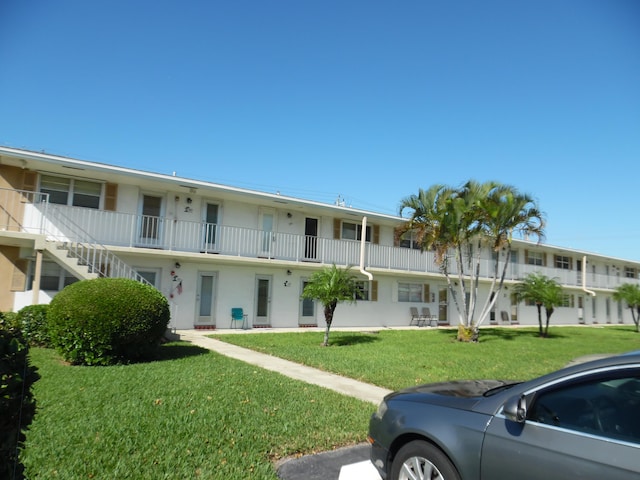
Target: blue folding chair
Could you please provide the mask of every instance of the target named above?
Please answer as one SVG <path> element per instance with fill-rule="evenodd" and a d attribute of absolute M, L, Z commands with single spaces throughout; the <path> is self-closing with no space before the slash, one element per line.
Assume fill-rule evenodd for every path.
<path fill-rule="evenodd" d="M 247 315 L 244 313 L 242 308 L 237 307 L 231 309 L 231 328 L 240 328 L 240 327 L 237 327 L 238 323 L 241 322 L 241 328 L 246 329 L 247 327 Z"/>

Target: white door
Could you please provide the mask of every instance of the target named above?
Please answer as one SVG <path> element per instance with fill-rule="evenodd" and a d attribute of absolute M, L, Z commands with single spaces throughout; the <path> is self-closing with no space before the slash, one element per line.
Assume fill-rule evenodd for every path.
<path fill-rule="evenodd" d="M 271 210 L 262 209 L 260 215 L 259 251 L 258 255 L 259 257 L 274 258 L 274 251 L 273 253 L 275 238 L 275 212 Z"/>
<path fill-rule="evenodd" d="M 202 252 L 213 252 L 217 250 L 218 222 L 218 212 L 219 208 L 218 204 L 210 203 L 207 202 L 203 210 L 203 241 Z"/>
<path fill-rule="evenodd" d="M 139 244 L 143 246 L 158 246 L 161 244 L 162 222 L 162 197 L 158 196 L 143 194 L 141 201 L 141 214 L 139 226 Z"/>
<path fill-rule="evenodd" d="M 212 326 L 216 324 L 215 315 L 215 297 L 217 274 L 213 272 L 199 272 L 198 275 L 197 289 L 195 309 L 196 309 L 196 325 L 208 325 Z"/>
<path fill-rule="evenodd" d="M 271 292 L 271 276 L 267 276 L 257 275 L 256 280 L 255 313 L 254 326 L 270 326 L 270 314 Z"/>
<path fill-rule="evenodd" d="M 300 301 L 299 324 L 301 326 L 317 326 L 316 311 L 316 303 L 314 300 L 301 298 Z M 303 291 L 308 282 L 305 278 L 301 280 L 300 295 Z"/>

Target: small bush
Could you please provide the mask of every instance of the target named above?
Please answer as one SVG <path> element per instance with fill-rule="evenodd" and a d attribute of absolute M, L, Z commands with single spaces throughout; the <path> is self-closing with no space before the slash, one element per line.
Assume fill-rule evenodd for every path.
<path fill-rule="evenodd" d="M 16 330 L 20 330 L 20 326 L 17 317 L 17 313 L 13 312 L 0 312 L 0 329 L 3 329 L 12 332 Z"/>
<path fill-rule="evenodd" d="M 107 365 L 146 359 L 154 355 L 167 328 L 170 318 L 169 306 L 165 297 L 155 288 L 132 280 L 120 278 L 100 278 L 76 282 L 66 287 L 56 295 L 49 306 L 47 318 L 52 344 L 66 360 L 73 364 L 94 365 Z"/>
<path fill-rule="evenodd" d="M 40 305 L 32 305 L 24 307 L 17 313 L 17 319 L 23 334 L 30 346 L 47 347 L 51 346 L 50 338 L 48 329 L 47 318 L 48 305 L 42 304 Z"/>
<path fill-rule="evenodd" d="M 19 451 L 24 445 L 26 429 L 31 423 L 35 414 L 35 402 L 31 390 L 31 386 L 39 377 L 37 369 L 29 364 L 28 355 L 28 344 L 18 329 L 11 327 L 7 329 L 5 314 L 1 314 L 0 323 L 0 479 L 24 479 L 24 467 L 19 461 Z"/>

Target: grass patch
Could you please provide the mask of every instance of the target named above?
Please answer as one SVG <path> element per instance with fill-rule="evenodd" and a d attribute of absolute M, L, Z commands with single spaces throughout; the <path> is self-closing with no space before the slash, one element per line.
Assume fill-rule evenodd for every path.
<path fill-rule="evenodd" d="M 31 348 L 30 357 L 42 377 L 34 386 L 38 409 L 21 457 L 29 479 L 214 479 L 244 478 L 277 480 L 273 460 L 292 455 L 316 452 L 364 441 L 370 415 L 376 406 L 230 359 L 189 344 L 175 343 L 162 346 L 160 361 L 123 366 L 91 367 L 67 366 L 53 350 Z M 539 339 L 535 328 L 509 329 L 483 328 L 479 344 L 456 343 L 454 330 L 432 329 L 370 333 L 331 332 L 331 347 L 321 347 L 323 332 L 227 335 L 214 335 L 219 339 L 393 389 L 426 382 L 465 378 L 500 378 L 525 379 L 551 371 L 584 354 L 613 353 L 640 349 L 640 337 L 631 326 L 614 326 L 605 328 L 551 327 L 549 339 Z"/>
<path fill-rule="evenodd" d="M 589 354 L 622 352 L 640 349 L 640 335 L 635 332 L 633 326 L 612 326 L 607 328 L 563 327 L 550 327 L 548 338 L 539 338 L 537 328 L 486 328 L 481 330 L 479 344 L 466 344 L 455 341 L 456 331 L 446 329 L 386 330 L 375 333 L 367 332 L 331 332 L 330 347 L 321 347 L 323 332 L 266 333 L 235 335 L 210 335 L 217 339 L 343 375 L 394 390 L 417 384 L 455 379 L 489 378 L 512 379 L 530 379 L 561 367 L 574 358 Z"/>
<path fill-rule="evenodd" d="M 364 440 L 372 405 L 233 360 L 188 344 L 175 343 L 161 346 L 162 360 L 154 362 L 123 366 L 95 367 L 67 366 L 53 350 L 32 348 L 30 356 L 42 377 L 34 386 L 38 410 L 27 436 L 26 447 L 21 457 L 29 479 L 168 479 L 183 478 L 223 479 L 236 478 L 277 479 L 272 460 L 285 456 L 326 450 Z"/>

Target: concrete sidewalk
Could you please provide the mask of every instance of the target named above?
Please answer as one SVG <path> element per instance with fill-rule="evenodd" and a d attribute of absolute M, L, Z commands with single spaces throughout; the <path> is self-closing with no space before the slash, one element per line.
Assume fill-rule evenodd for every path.
<path fill-rule="evenodd" d="M 178 330 L 176 333 L 181 340 L 187 341 L 193 344 L 268 370 L 280 373 L 291 378 L 330 389 L 371 403 L 377 406 L 387 394 L 392 392 L 386 389 L 303 365 L 276 357 L 226 343 L 206 336 L 211 333 L 210 331 L 192 330 Z"/>

